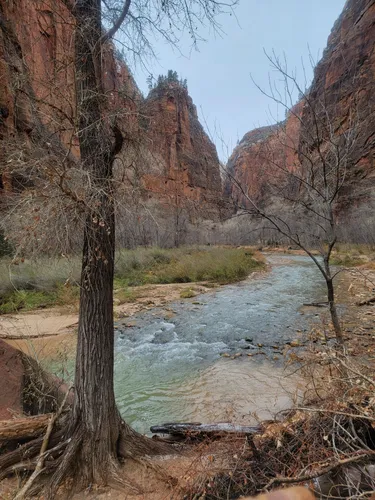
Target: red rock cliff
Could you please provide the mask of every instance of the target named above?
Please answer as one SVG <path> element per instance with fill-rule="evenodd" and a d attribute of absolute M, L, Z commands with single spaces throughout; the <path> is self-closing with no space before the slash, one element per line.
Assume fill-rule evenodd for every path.
<path fill-rule="evenodd" d="M 343 194 L 346 199 L 346 205 L 359 205 L 362 201 L 368 203 L 374 191 L 375 183 L 375 164 L 374 160 L 375 150 L 375 2 L 371 0 L 348 0 L 341 15 L 335 24 L 329 37 L 327 47 L 320 62 L 316 68 L 310 94 L 313 105 L 319 100 L 324 99 L 334 130 L 340 133 L 350 125 L 354 127 L 356 137 L 353 148 L 350 152 L 350 162 L 346 183 Z M 306 111 L 303 117 L 303 134 L 311 125 L 311 119 Z"/>
<path fill-rule="evenodd" d="M 217 152 L 215 147 L 208 137 L 198 119 L 196 108 L 186 89 L 177 83 L 171 82 L 163 85 L 152 90 L 142 106 L 142 113 L 145 117 L 144 124 L 145 134 L 149 141 L 149 147 L 151 154 L 151 167 L 144 178 L 147 189 L 158 194 L 164 203 L 181 203 L 194 214 L 198 214 L 203 211 L 206 216 L 216 218 L 221 199 L 221 180 Z"/>
<path fill-rule="evenodd" d="M 374 193 L 375 181 L 374 159 L 375 143 L 375 2 L 371 0 L 348 0 L 340 17 L 334 25 L 321 61 L 317 65 L 309 94 L 312 105 L 323 100 L 335 134 L 342 133 L 349 121 L 355 128 L 357 137 L 351 155 L 346 183 L 342 192 L 346 208 L 360 205 L 362 201 L 368 203 Z M 246 134 L 231 156 L 228 165 L 229 170 L 243 183 L 251 196 L 258 200 L 263 199 L 268 186 L 274 182 L 275 172 L 281 170 L 274 168 L 269 160 L 270 156 L 277 160 L 278 165 L 284 165 L 288 170 L 299 169 L 298 157 L 293 153 L 301 144 L 301 137 L 308 137 L 308 130 L 313 124 L 307 107 L 300 102 L 297 106 L 297 113 L 292 113 L 281 127 L 267 127 L 250 132 Z M 229 183 L 226 187 L 239 202 L 247 204 L 242 194 Z M 312 143 L 306 145 L 312 154 L 316 146 Z M 300 123 L 296 116 L 300 113 L 302 118 Z"/>
<path fill-rule="evenodd" d="M 74 34 L 74 21 L 61 0 L 0 0 L 0 129 L 0 173 L 2 177 L 0 189 L 15 183 L 16 175 L 9 160 L 17 149 L 37 144 L 45 152 L 50 140 L 55 142 L 63 153 L 68 148 L 74 157 L 79 157 L 79 148 L 75 133 Z M 142 167 L 141 181 L 146 192 L 145 198 L 159 199 L 162 205 L 189 204 L 196 209 L 201 207 L 203 216 L 217 218 L 219 214 L 218 203 L 221 197 L 220 166 L 215 147 L 204 132 L 198 120 L 195 108 L 186 90 L 177 86 L 153 91 L 147 99 L 143 99 L 126 65 L 115 57 L 113 45 L 109 45 L 104 48 L 103 60 L 104 86 L 109 101 L 108 119 L 116 119 L 126 139 L 131 140 L 134 134 L 142 144 L 142 149 L 147 151 Z M 123 160 L 127 159 L 127 149 L 119 153 Z"/>

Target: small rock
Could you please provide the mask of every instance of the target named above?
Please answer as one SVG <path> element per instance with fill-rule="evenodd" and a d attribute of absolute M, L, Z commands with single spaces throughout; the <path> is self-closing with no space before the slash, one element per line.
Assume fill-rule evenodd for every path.
<path fill-rule="evenodd" d="M 221 353 L 220 356 L 222 357 L 226 357 L 227 358 L 231 357 L 230 354 L 226 353 Z"/>
<path fill-rule="evenodd" d="M 238 358 L 242 356 L 242 353 L 236 353 L 233 357 L 233 359 Z"/>

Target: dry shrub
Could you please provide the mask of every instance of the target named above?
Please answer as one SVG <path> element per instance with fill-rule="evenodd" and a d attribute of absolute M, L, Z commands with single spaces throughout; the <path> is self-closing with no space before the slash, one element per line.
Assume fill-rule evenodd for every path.
<path fill-rule="evenodd" d="M 201 445 L 199 458 L 195 461 L 195 470 L 188 473 L 194 479 L 185 488 L 186 499 L 203 498 L 210 500 L 228 498 L 237 498 L 242 495 L 254 495 L 260 492 L 294 484 L 310 486 L 321 498 L 368 498 L 375 492 L 375 382 L 372 378 L 372 368 L 368 358 L 361 363 L 356 359 L 333 348 L 323 346 L 305 354 L 303 366 L 306 375 L 310 377 L 305 402 L 297 408 L 281 413 L 278 421 L 264 423 L 262 431 L 253 436 L 225 439 L 214 446 L 205 443 Z"/>

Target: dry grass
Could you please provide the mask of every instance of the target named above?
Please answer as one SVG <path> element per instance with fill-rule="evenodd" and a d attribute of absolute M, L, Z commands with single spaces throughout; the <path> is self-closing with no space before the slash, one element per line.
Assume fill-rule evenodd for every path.
<path fill-rule="evenodd" d="M 263 267 L 264 263 L 260 257 L 254 258 L 253 251 L 226 247 L 184 247 L 176 249 L 140 248 L 133 250 L 121 250 L 117 252 L 115 266 L 115 297 L 119 304 L 133 302 L 137 297 L 137 293 L 128 287 L 147 284 L 187 283 L 198 281 L 206 281 L 224 283 L 238 281 L 247 277 L 252 271 Z M 5 258 L 0 261 L 0 314 L 10 313 L 21 310 L 27 311 L 54 305 L 77 306 L 79 296 L 80 258 L 46 258 L 34 260 L 12 260 Z"/>

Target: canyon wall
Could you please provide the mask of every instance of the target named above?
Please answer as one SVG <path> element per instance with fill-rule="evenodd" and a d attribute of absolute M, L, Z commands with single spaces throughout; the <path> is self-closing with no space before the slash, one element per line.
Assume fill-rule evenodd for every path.
<path fill-rule="evenodd" d="M 56 159 L 68 157 L 72 163 L 79 161 L 79 146 L 76 133 L 75 69 L 74 52 L 74 20 L 61 0 L 0 0 L 0 192 L 6 193 L 32 187 L 35 173 L 39 176 L 53 154 Z M 177 83 L 166 84 L 153 90 L 145 100 L 141 94 L 125 62 L 117 56 L 115 47 L 109 42 L 103 49 L 102 65 L 103 79 L 107 102 L 105 119 L 118 126 L 126 140 L 116 162 L 116 180 L 120 195 L 125 197 L 118 204 L 135 203 L 135 192 L 144 208 L 150 205 L 168 215 L 183 207 L 190 222 L 202 218 L 220 219 L 222 192 L 219 162 L 215 148 L 199 122 L 195 107 L 186 89 Z M 126 198 L 130 191 L 134 198 Z M 138 189 L 133 188 L 136 180 Z"/>
<path fill-rule="evenodd" d="M 326 139 L 327 129 L 337 137 L 345 132 L 351 127 L 354 131 L 355 139 L 351 148 L 346 178 L 341 193 L 341 208 L 346 217 L 351 217 L 368 209 L 374 197 L 375 177 L 374 160 L 375 142 L 375 2 L 371 0 L 348 0 L 328 39 L 327 47 L 320 62 L 315 69 L 313 81 L 308 93 L 308 104 L 301 102 L 289 113 L 285 121 L 280 124 L 255 130 L 246 134 L 234 151 L 228 163 L 228 170 L 245 188 L 250 197 L 258 202 L 267 202 L 267 194 L 285 167 L 286 172 L 300 169 L 301 157 L 298 153 L 304 148 L 312 159 L 317 151 L 317 145 L 310 132 L 314 127 L 314 119 L 311 109 L 317 109 L 320 103 L 324 102 L 324 111 L 329 117 L 330 127 L 321 127 L 321 143 Z M 248 206 L 248 201 L 241 191 L 229 181 L 226 186 L 226 191 L 231 194 L 238 205 Z"/>

